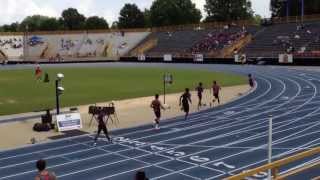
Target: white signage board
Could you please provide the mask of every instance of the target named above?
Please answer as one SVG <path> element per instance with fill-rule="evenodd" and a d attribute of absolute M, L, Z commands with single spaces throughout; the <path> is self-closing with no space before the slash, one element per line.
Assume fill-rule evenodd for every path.
<path fill-rule="evenodd" d="M 172 61 L 172 55 L 170 54 L 164 54 L 164 61 Z"/>
<path fill-rule="evenodd" d="M 194 57 L 194 62 L 203 62 L 203 61 L 204 57 L 203 59 L 203 54 L 195 54 Z"/>
<path fill-rule="evenodd" d="M 58 115 L 56 116 L 57 124 L 59 132 L 72 130 L 81 129 L 82 127 L 82 123 L 80 113 L 71 113 L 69 114 L 64 114 Z"/>
<path fill-rule="evenodd" d="M 293 63 L 293 55 L 291 54 L 279 54 L 279 63 L 281 63 L 288 64 Z"/>
<path fill-rule="evenodd" d="M 236 63 L 246 63 L 246 54 L 241 54 L 243 55 L 236 54 L 235 56 L 234 54 L 234 59 Z"/>
<path fill-rule="evenodd" d="M 146 59 L 145 55 L 143 54 L 139 55 L 138 56 L 138 61 L 145 61 Z"/>

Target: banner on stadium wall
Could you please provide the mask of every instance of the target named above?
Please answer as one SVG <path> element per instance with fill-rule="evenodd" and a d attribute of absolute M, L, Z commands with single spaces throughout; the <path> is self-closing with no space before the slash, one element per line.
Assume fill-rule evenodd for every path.
<path fill-rule="evenodd" d="M 204 59 L 203 54 L 195 54 L 193 58 L 194 58 L 194 62 L 203 62 Z"/>
<path fill-rule="evenodd" d="M 138 61 L 145 61 L 146 60 L 146 56 L 143 54 L 139 55 L 138 56 Z"/>
<path fill-rule="evenodd" d="M 164 61 L 172 61 L 172 55 L 170 54 L 164 54 Z"/>
<path fill-rule="evenodd" d="M 73 130 L 81 129 L 82 127 L 82 123 L 80 113 L 71 113 L 69 114 L 65 114 L 57 115 L 56 118 L 57 125 L 59 132 Z"/>
<path fill-rule="evenodd" d="M 286 64 L 284 63 L 290 64 L 288 63 L 293 63 L 293 55 L 291 54 L 279 54 L 279 63 L 283 63 Z"/>
<path fill-rule="evenodd" d="M 237 54 L 235 55 L 234 56 L 234 61 L 237 63 L 245 63 L 246 61 L 246 54 L 242 54 L 242 55 Z"/>

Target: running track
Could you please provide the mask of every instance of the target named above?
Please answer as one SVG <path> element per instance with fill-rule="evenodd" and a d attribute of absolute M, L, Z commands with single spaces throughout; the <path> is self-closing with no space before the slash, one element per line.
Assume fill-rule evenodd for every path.
<path fill-rule="evenodd" d="M 157 64 L 116 64 L 104 64 L 104 66 L 158 66 L 186 68 L 197 68 L 231 72 L 243 74 L 253 73 L 258 85 L 254 91 L 228 104 L 212 109 L 193 114 L 185 122 L 181 116 L 168 121 L 163 121 L 159 131 L 154 130 L 151 125 L 113 131 L 114 144 L 108 144 L 101 139 L 97 147 L 92 147 L 92 136 L 88 135 L 72 138 L 6 151 L 0 152 L 0 180 L 6 179 L 19 180 L 33 179 L 35 172 L 35 160 L 43 158 L 48 161 L 49 169 L 53 170 L 61 180 L 80 180 L 97 179 L 128 180 L 133 179 L 136 170 L 144 169 L 150 179 L 176 180 L 209 179 L 220 179 L 263 164 L 267 163 L 268 116 L 273 115 L 273 161 L 320 145 L 320 73 L 300 70 L 291 70 L 283 67 L 215 65 L 182 65 L 173 64 L 169 65 Z M 280 172 L 284 172 L 296 166 L 320 161 L 320 154 L 283 168 Z M 312 169 L 303 174 L 291 177 L 290 179 L 309 179 L 320 175 L 320 169 Z M 266 173 L 262 172 L 254 176 L 257 180 L 266 178 Z M 101 64 L 90 65 L 66 65 L 69 66 L 102 66 Z"/>

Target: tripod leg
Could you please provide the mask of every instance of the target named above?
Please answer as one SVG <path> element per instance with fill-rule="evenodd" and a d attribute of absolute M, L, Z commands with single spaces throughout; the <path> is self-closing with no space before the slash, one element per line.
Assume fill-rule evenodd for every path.
<path fill-rule="evenodd" d="M 113 120 L 110 115 L 108 115 L 107 120 L 108 121 L 110 119 L 112 123 L 113 124 L 114 124 Z"/>
<path fill-rule="evenodd" d="M 89 129 L 91 127 L 94 116 L 93 114 L 92 116 L 89 123 Z"/>
<path fill-rule="evenodd" d="M 114 113 L 114 114 L 116 121 L 117 124 L 120 124 L 120 122 L 118 118 L 117 113 Z"/>

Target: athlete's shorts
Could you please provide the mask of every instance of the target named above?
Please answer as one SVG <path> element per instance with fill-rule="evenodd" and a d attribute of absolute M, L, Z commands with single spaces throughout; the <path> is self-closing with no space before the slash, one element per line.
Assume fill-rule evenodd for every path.
<path fill-rule="evenodd" d="M 153 112 L 155 113 L 156 118 L 160 118 L 161 117 L 161 113 L 162 112 L 158 111 Z"/>
<path fill-rule="evenodd" d="M 189 111 L 189 104 L 183 104 L 183 108 L 184 112 L 188 113 Z"/>

